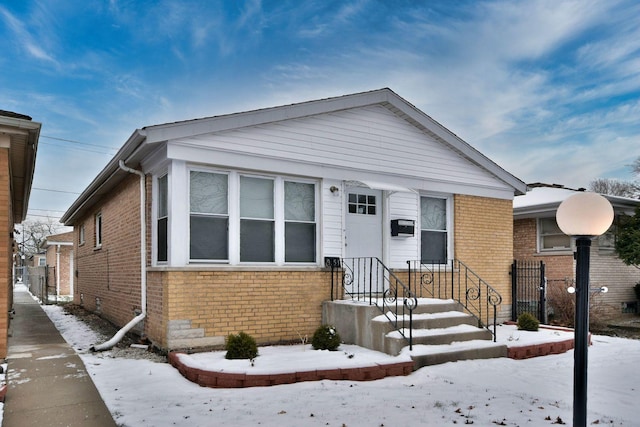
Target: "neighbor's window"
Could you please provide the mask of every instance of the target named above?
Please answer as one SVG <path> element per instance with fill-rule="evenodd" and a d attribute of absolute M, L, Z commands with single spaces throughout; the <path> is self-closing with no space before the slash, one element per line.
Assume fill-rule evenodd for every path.
<path fill-rule="evenodd" d="M 39 257 L 38 262 L 38 266 L 46 266 L 46 258 L 44 257 Z"/>
<path fill-rule="evenodd" d="M 101 247 L 102 243 L 102 216 L 101 212 L 95 215 L 95 247 L 97 248 Z"/>
<path fill-rule="evenodd" d="M 620 216 L 616 215 L 612 224 L 608 230 L 603 234 L 597 238 L 598 244 L 598 249 L 602 251 L 614 251 L 616 242 L 617 226 L 620 220 Z"/>
<path fill-rule="evenodd" d="M 79 245 L 83 245 L 85 242 L 85 228 L 84 224 L 80 226 L 79 231 Z"/>
<path fill-rule="evenodd" d="M 168 255 L 168 175 L 163 176 L 158 178 L 157 182 L 158 190 L 157 223 L 157 262 L 166 262 Z"/>
<path fill-rule="evenodd" d="M 316 224 L 315 201 L 315 184 L 285 181 L 284 185 L 285 199 L 285 262 L 314 262 L 316 259 Z"/>
<path fill-rule="evenodd" d="M 275 262 L 275 229 L 274 206 L 274 179 L 240 176 L 240 262 Z"/>
<path fill-rule="evenodd" d="M 563 233 L 558 226 L 555 217 L 549 218 L 541 218 L 538 220 L 539 242 L 540 251 L 564 250 L 571 249 L 571 237 Z"/>
<path fill-rule="evenodd" d="M 435 263 L 446 263 L 447 259 L 447 244 L 448 240 L 447 219 L 447 201 L 445 198 L 425 197 L 421 197 L 421 219 L 420 223 L 421 231 L 421 258 L 422 262 Z"/>
<path fill-rule="evenodd" d="M 220 261 L 228 259 L 228 225 L 229 221 L 228 206 L 228 174 L 196 171 L 190 171 L 190 260 L 205 260 Z"/>

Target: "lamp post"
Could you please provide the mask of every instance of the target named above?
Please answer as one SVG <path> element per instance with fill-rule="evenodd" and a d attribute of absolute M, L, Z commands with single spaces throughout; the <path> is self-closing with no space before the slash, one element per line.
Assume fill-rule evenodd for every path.
<path fill-rule="evenodd" d="M 576 237 L 576 287 L 574 357 L 573 427 L 586 427 L 587 399 L 587 381 L 589 310 L 589 278 L 590 248 L 592 239 L 606 232 L 612 223 L 614 215 L 613 208 L 607 199 L 597 193 L 581 192 L 573 195 L 563 201 L 558 208 L 556 215 L 556 220 L 559 227 L 565 234 Z"/>

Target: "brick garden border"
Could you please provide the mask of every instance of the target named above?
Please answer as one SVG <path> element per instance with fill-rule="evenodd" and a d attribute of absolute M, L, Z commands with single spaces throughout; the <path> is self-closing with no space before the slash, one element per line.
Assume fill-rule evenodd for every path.
<path fill-rule="evenodd" d="M 524 346 L 508 347 L 508 357 L 513 359 L 520 360 L 535 357 L 544 356 L 552 354 L 559 354 L 564 353 L 574 348 L 575 345 L 573 337 L 565 340 L 546 343 L 526 345 Z M 566 332 L 573 332 L 573 329 L 544 325 L 540 325 L 540 328 L 544 329 L 555 330 Z M 591 345 L 591 332 L 588 335 L 588 345 Z M 504 322 L 507 324 L 515 325 L 517 322 Z"/>
<path fill-rule="evenodd" d="M 356 368 L 345 368 L 318 370 L 312 370 L 299 372 L 275 374 L 258 374 L 232 373 L 204 370 L 187 366 L 179 360 L 179 352 L 170 352 L 169 357 L 169 363 L 174 367 L 187 379 L 203 387 L 220 388 L 239 388 L 259 386 L 269 386 L 307 381 L 332 380 L 368 381 L 384 378 L 388 376 L 405 376 L 411 374 L 414 368 L 414 362 L 410 361 L 385 364 L 376 364 L 372 366 Z"/>

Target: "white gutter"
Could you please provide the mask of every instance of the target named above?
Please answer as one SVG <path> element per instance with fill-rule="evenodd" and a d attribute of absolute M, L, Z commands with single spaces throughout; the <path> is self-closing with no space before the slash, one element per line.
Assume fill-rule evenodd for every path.
<path fill-rule="evenodd" d="M 141 272 L 141 313 L 135 317 L 123 327 L 109 340 L 102 344 L 90 347 L 90 351 L 101 351 L 110 349 L 115 345 L 138 323 L 146 317 L 146 226 L 145 215 L 146 199 L 145 176 L 143 172 L 127 167 L 124 161 L 120 159 L 119 166 L 124 171 L 140 176 L 140 224 L 141 246 L 140 250 L 141 262 L 140 268 Z"/>

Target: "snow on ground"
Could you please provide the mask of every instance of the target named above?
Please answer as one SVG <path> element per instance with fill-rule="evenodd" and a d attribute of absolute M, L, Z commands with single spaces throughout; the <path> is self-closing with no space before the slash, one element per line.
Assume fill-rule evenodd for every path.
<path fill-rule="evenodd" d="M 112 357 L 109 351 L 92 355 L 86 350 L 100 338 L 73 316 L 65 315 L 60 307 L 44 306 L 45 310 L 66 339 L 80 354 L 92 378 L 119 426 L 206 426 L 217 425 L 240 426 L 415 426 L 439 426 L 457 424 L 524 426 L 542 426 L 572 423 L 573 352 L 523 360 L 501 359 L 457 362 L 422 368 L 406 377 L 392 377 L 370 382 L 330 381 L 307 382 L 280 386 L 237 389 L 218 389 L 204 388 L 188 381 L 167 363 Z M 638 393 L 640 389 L 640 341 L 594 335 L 589 354 L 588 423 L 612 426 L 638 426 Z M 512 326 L 500 326 L 497 335 L 509 345 L 532 343 L 541 338 L 559 340 L 566 338 L 566 332 L 543 330 L 538 333 L 518 331 Z M 375 355 L 352 345 L 334 353 L 343 363 L 347 354 L 353 354 L 352 360 L 375 358 Z M 281 364 L 296 370 L 304 365 L 301 361 L 281 360 Z M 256 362 L 262 364 L 260 356 L 266 361 L 271 351 L 263 348 Z M 314 351 L 296 346 L 291 349 L 306 354 Z"/>

